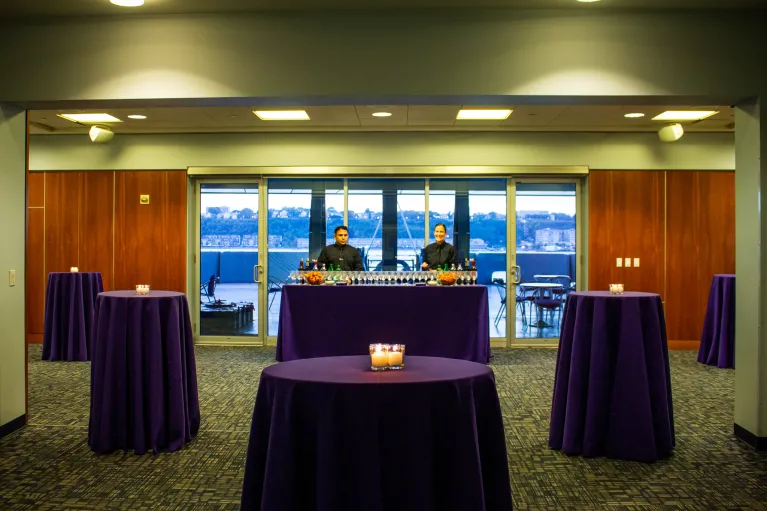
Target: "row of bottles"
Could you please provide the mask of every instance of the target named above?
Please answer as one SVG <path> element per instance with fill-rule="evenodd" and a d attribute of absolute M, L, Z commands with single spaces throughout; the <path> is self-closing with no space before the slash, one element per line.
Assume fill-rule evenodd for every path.
<path fill-rule="evenodd" d="M 465 258 L 465 261 L 463 265 L 459 263 L 458 265 L 452 264 L 448 267 L 448 264 L 437 265 L 436 271 L 456 271 L 460 272 L 467 271 L 477 272 L 477 268 L 476 263 L 474 258 Z M 299 264 L 299 271 L 342 271 L 341 264 L 337 265 L 329 264 L 330 268 L 326 268 L 326 264 L 318 265 L 317 259 L 312 259 L 311 264 L 307 258 L 306 266 L 302 257 Z"/>

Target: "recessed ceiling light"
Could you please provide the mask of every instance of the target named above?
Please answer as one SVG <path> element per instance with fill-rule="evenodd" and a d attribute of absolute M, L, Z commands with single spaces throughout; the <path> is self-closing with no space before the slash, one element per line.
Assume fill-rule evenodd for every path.
<path fill-rule="evenodd" d="M 377 117 L 388 117 L 392 116 L 392 113 L 390 112 L 376 112 L 372 114 L 372 116 Z"/>
<path fill-rule="evenodd" d="M 144 0 L 109 0 L 112 4 L 123 7 L 136 7 L 144 5 Z"/>
<path fill-rule="evenodd" d="M 58 116 L 73 122 L 84 123 L 98 123 L 121 122 L 121 120 L 106 113 L 87 113 L 85 114 L 57 114 Z"/>
<path fill-rule="evenodd" d="M 718 113 L 718 111 L 666 111 L 653 118 L 653 120 L 664 121 L 695 121 L 705 119 Z"/>
<path fill-rule="evenodd" d="M 456 118 L 458 120 L 503 120 L 509 117 L 512 112 L 512 109 L 497 109 L 493 110 L 487 109 L 460 109 Z"/>
<path fill-rule="evenodd" d="M 628 113 L 623 116 L 626 118 L 640 118 L 645 116 L 645 114 L 643 113 Z"/>
<path fill-rule="evenodd" d="M 258 116 L 262 120 L 311 120 L 305 110 L 290 110 L 288 111 L 254 111 L 254 114 Z"/>
<path fill-rule="evenodd" d="M 601 0 L 575 0 L 581 3 L 592 3 L 600 1 Z"/>
<path fill-rule="evenodd" d="M 142 120 L 148 118 L 144 115 L 137 114 L 134 114 L 126 116 L 131 119 Z"/>

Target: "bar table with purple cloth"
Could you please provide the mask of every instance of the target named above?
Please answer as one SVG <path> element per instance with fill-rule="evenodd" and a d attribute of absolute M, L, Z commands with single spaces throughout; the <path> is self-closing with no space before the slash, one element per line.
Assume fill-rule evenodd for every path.
<path fill-rule="evenodd" d="M 102 275 L 98 272 L 51 272 L 48 277 L 45 309 L 42 360 L 57 361 L 89 361 L 91 352 L 91 328 L 96 297 L 103 289 Z"/>
<path fill-rule="evenodd" d="M 720 274 L 714 276 L 711 286 L 698 356 L 698 361 L 707 365 L 717 366 L 721 368 L 734 368 L 735 336 L 735 274 Z"/>
<path fill-rule="evenodd" d="M 305 359 L 273 365 L 263 370 L 256 399 L 247 454 L 242 495 L 242 509 L 248 511 L 425 511 L 429 510 L 476 511 L 509 511 L 512 503 L 503 421 L 492 369 L 484 365 L 457 359 L 405 356 L 405 370 L 376 372 L 370 370 L 370 355 Z"/>
<path fill-rule="evenodd" d="M 103 453 L 119 450 L 133 450 L 138 454 L 177 450 L 196 437 L 200 423 L 200 417 L 192 330 L 186 296 L 179 292 L 153 291 L 147 296 L 136 295 L 134 291 L 116 291 L 99 294 L 96 303 L 91 371 L 91 394 L 88 442 L 93 451 Z"/>
<path fill-rule="evenodd" d="M 588 457 L 603 456 L 619 459 L 652 462 L 668 454 L 675 445 L 675 440 L 669 360 L 664 313 L 660 296 L 650 293 L 628 292 L 622 295 L 612 295 L 607 292 L 576 292 L 570 294 L 566 303 L 557 359 L 550 425 L 549 446 L 569 454 L 581 454 Z"/>
<path fill-rule="evenodd" d="M 406 344 L 407 354 L 461 359 L 484 363 L 489 361 L 490 353 L 488 303 L 487 288 L 483 286 L 331 286 L 287 285 L 282 288 L 276 355 L 278 362 L 317 357 L 366 354 L 370 343 Z"/>

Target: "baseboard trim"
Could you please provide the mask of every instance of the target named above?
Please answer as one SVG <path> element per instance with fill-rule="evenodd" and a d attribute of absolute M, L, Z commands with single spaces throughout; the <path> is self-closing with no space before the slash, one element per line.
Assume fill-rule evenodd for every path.
<path fill-rule="evenodd" d="M 734 435 L 757 451 L 767 451 L 767 437 L 759 437 L 737 424 L 734 424 Z"/>
<path fill-rule="evenodd" d="M 43 342 L 43 334 L 27 334 L 27 343 L 34 344 L 42 344 Z"/>
<path fill-rule="evenodd" d="M 0 439 L 20 429 L 26 425 L 26 414 L 20 416 L 1 426 L 0 427 Z"/>
<path fill-rule="evenodd" d="M 668 343 L 668 350 L 698 350 L 700 347 L 700 340 L 669 340 Z"/>

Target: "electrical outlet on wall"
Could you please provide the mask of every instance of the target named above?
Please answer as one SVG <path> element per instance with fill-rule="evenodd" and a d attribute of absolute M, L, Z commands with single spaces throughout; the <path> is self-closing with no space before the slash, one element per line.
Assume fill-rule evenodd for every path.
<path fill-rule="evenodd" d="M 631 266 L 631 258 L 625 258 L 624 265 L 625 267 L 630 268 Z"/>
<path fill-rule="evenodd" d="M 633 263 L 634 267 L 639 267 L 640 265 L 640 259 L 638 258 L 634 258 Z"/>
<path fill-rule="evenodd" d="M 14 287 L 16 284 L 16 274 L 15 270 L 9 270 L 9 285 L 10 287 Z"/>
<path fill-rule="evenodd" d="M 622 267 L 623 258 L 617 258 L 616 261 L 616 267 Z"/>

